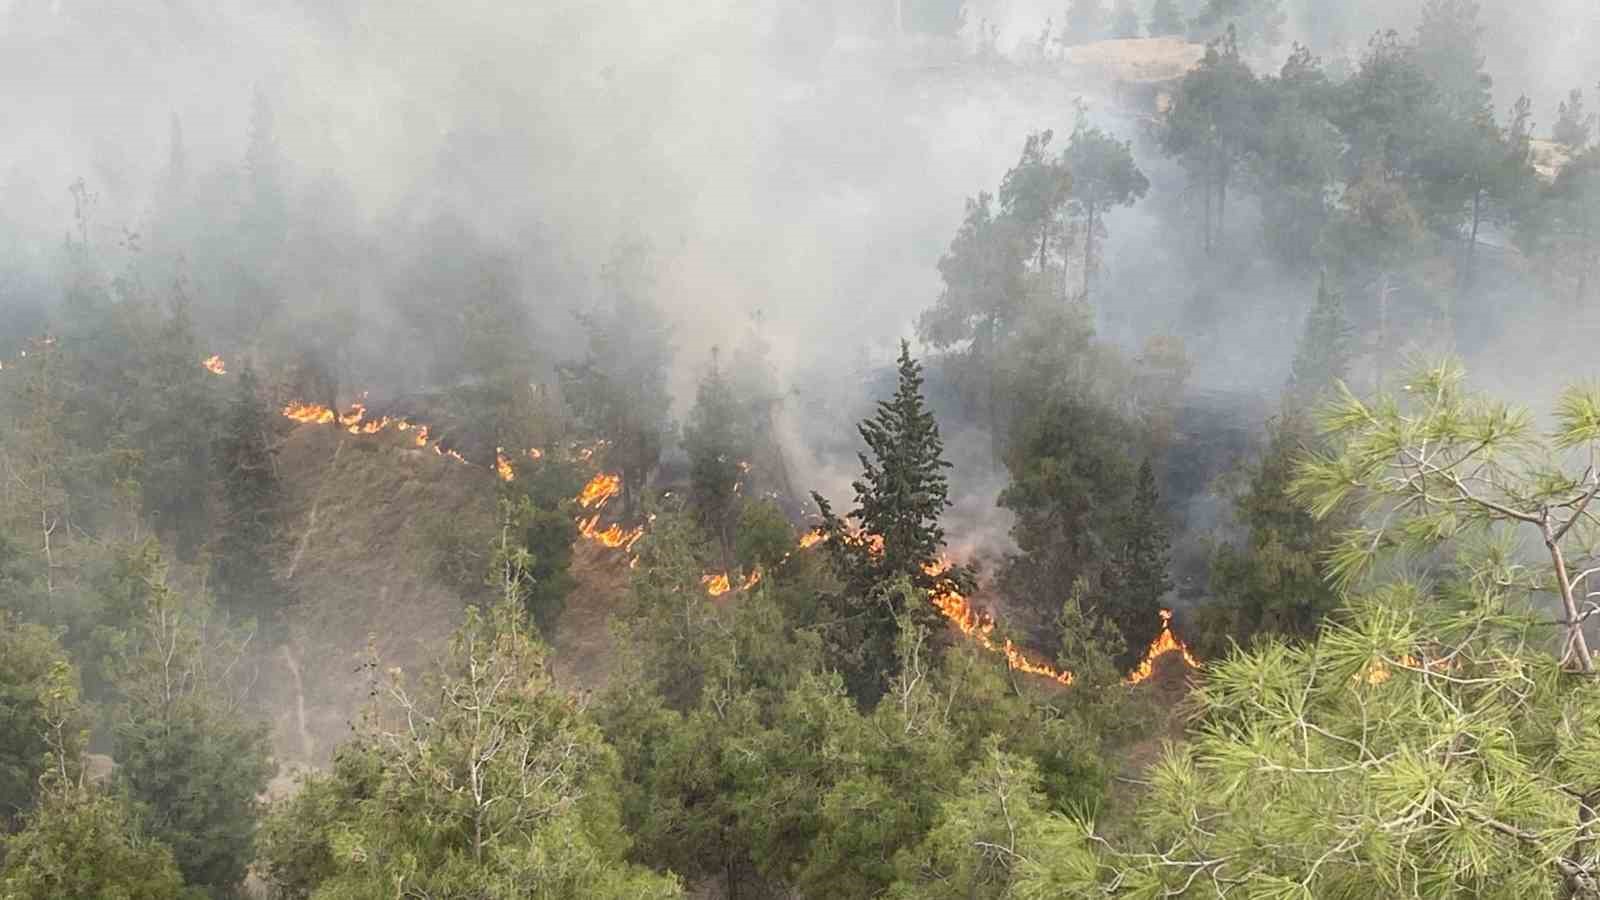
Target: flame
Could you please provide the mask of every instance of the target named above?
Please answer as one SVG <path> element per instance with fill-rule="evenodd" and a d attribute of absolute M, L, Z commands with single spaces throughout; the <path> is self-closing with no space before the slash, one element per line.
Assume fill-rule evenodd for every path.
<path fill-rule="evenodd" d="M 226 369 L 225 362 L 220 355 L 213 354 L 201 362 L 201 366 L 213 374 L 220 375 L 226 375 Z"/>
<path fill-rule="evenodd" d="M 741 582 L 735 588 L 734 581 L 728 573 L 709 573 L 702 576 L 700 581 L 709 596 L 717 597 L 734 590 L 745 592 L 750 590 L 760 583 L 765 575 L 758 565 L 751 572 L 744 576 Z"/>
<path fill-rule="evenodd" d="M 335 421 L 335 413 L 329 408 L 319 404 L 291 403 L 282 408 L 282 415 L 301 424 L 326 424 Z"/>
<path fill-rule="evenodd" d="M 1141 683 L 1150 678 L 1153 673 L 1156 659 L 1170 653 L 1181 653 L 1184 664 L 1193 669 L 1198 669 L 1201 664 L 1184 643 L 1173 634 L 1171 628 L 1172 610 L 1162 609 L 1160 613 L 1162 624 L 1161 632 L 1152 641 L 1139 665 L 1128 674 L 1126 681 L 1131 685 Z"/>
<path fill-rule="evenodd" d="M 1385 661 L 1375 661 L 1369 665 L 1363 673 L 1358 674 L 1356 678 L 1371 686 L 1381 685 L 1393 677 L 1393 671 Z M 1425 669 L 1433 671 L 1454 668 L 1454 661 L 1449 659 L 1439 659 L 1424 661 L 1408 654 L 1395 661 L 1400 668 L 1411 669 Z"/>
<path fill-rule="evenodd" d="M 542 450 L 538 448 L 529 448 L 526 452 L 529 458 L 536 461 L 542 459 L 544 454 Z"/>
<path fill-rule="evenodd" d="M 601 472 L 592 478 L 578 494 L 576 499 L 580 506 L 586 509 L 599 509 L 612 497 L 621 492 L 621 478 L 619 474 Z"/>
<path fill-rule="evenodd" d="M 943 615 L 965 635 L 987 650 L 1003 655 L 1010 669 L 1054 680 L 1061 685 L 1071 685 L 1074 679 L 1073 672 L 1058 669 L 1048 664 L 1032 660 L 1008 638 L 997 645 L 992 636 L 996 623 L 991 615 L 974 607 L 967 598 L 958 592 L 949 580 L 942 578 L 930 592 L 930 599 Z M 947 558 L 923 567 L 928 574 L 937 577 L 948 571 L 953 565 Z M 881 537 L 876 544 L 881 548 Z"/>
<path fill-rule="evenodd" d="M 496 462 L 495 466 L 498 477 L 505 482 L 510 482 L 514 480 L 516 476 L 510 460 L 505 454 L 503 448 L 496 448 Z"/>
<path fill-rule="evenodd" d="M 604 529 L 598 528 L 599 514 L 597 513 L 586 520 L 580 520 L 580 533 L 582 537 L 595 541 L 608 548 L 629 550 L 643 535 L 645 526 L 641 525 L 630 529 L 623 529 L 620 524 L 614 523 Z"/>
<path fill-rule="evenodd" d="M 827 536 L 824 531 L 819 529 L 809 531 L 800 538 L 799 545 L 799 549 L 807 549 L 827 539 Z"/>

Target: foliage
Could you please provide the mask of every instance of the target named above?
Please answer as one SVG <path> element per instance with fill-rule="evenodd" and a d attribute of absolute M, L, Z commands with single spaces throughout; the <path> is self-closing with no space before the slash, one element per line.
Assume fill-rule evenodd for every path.
<path fill-rule="evenodd" d="M 0 610 L 0 835 L 20 823 L 40 791 L 41 779 L 49 775 L 58 782 L 77 778 L 85 736 L 85 717 L 79 697 L 77 672 L 54 636 L 42 626 L 21 623 L 12 615 Z"/>
<path fill-rule="evenodd" d="M 1227 189 L 1249 145 L 1259 95 L 1255 76 L 1241 58 L 1235 30 L 1231 24 L 1225 34 L 1209 43 L 1201 63 L 1187 73 L 1177 91 L 1160 136 L 1162 149 L 1167 155 L 1177 157 L 1202 188 L 1205 207 L 1202 238 L 1206 251 L 1214 250 L 1226 220 Z"/>
<path fill-rule="evenodd" d="M 1559 103 L 1556 121 L 1552 127 L 1552 139 L 1574 153 L 1582 152 L 1588 148 L 1595 125 L 1595 117 L 1585 111 L 1582 88 L 1575 88 L 1570 91 L 1567 99 Z"/>
<path fill-rule="evenodd" d="M 1099 612 L 1119 627 L 1125 648 L 1115 659 L 1121 669 L 1131 669 L 1137 664 L 1144 650 L 1160 632 L 1162 625 L 1160 614 L 1165 596 L 1173 588 L 1169 573 L 1170 555 L 1169 530 L 1162 517 L 1152 464 L 1148 458 L 1142 462 L 1135 478 L 1131 500 L 1125 519 L 1120 525 L 1120 543 L 1111 555 L 1102 589 L 1105 597 Z"/>
<path fill-rule="evenodd" d="M 619 245 L 603 272 L 609 302 L 598 312 L 577 315 L 587 339 L 586 357 L 579 363 L 560 367 L 564 393 L 577 416 L 594 437 L 612 442 L 607 457 L 621 472 L 625 513 L 631 516 L 637 512 L 644 483 L 658 461 L 663 447 L 673 428 L 669 419 L 670 403 L 666 391 L 666 374 L 672 351 L 669 341 L 669 327 L 658 306 L 649 298 L 655 282 L 648 248 L 637 244 Z"/>
<path fill-rule="evenodd" d="M 1276 896 L 1587 897 L 1596 891 L 1592 722 L 1597 700 L 1592 668 L 1576 594 L 1590 577 L 1594 536 L 1585 512 L 1598 489 L 1592 468 L 1577 477 L 1562 473 L 1560 452 L 1572 449 L 1587 459 L 1600 435 L 1600 402 L 1589 389 L 1572 389 L 1558 399 L 1554 431 L 1540 437 L 1525 412 L 1463 393 L 1458 367 L 1441 362 L 1414 373 L 1403 398 L 1383 397 L 1367 405 L 1346 394 L 1323 417 L 1334 447 L 1301 465 L 1293 495 L 1318 517 L 1352 505 L 1371 514 L 1344 532 L 1327 562 L 1336 584 L 1360 589 L 1313 645 L 1293 646 L 1271 640 L 1208 666 L 1193 740 L 1170 750 L 1152 772 L 1152 792 L 1141 805 L 1139 845 L 1112 848 L 1080 836 L 1046 864 L 1052 881 L 1087 893 L 1097 881 L 1132 892 L 1222 896 L 1236 888 Z M 1517 547 L 1516 531 L 1537 534 L 1541 549 Z M 1554 622 L 1546 611 L 1550 593 L 1560 598 Z"/>
<path fill-rule="evenodd" d="M 1134 478 L 1123 449 L 1133 436 L 1126 423 L 1108 409 L 1085 398 L 1050 399 L 1020 426 L 1004 460 L 1012 478 L 997 502 L 1017 516 L 1011 532 L 1020 552 L 1008 559 L 1000 578 L 1008 596 L 1015 600 L 1012 627 L 1037 642 L 1052 638 L 1060 585 L 1070 585 L 1081 574 L 1097 581 L 1119 539 L 1123 504 Z"/>
<path fill-rule="evenodd" d="M 193 895 L 185 891 L 171 849 L 142 835 L 122 798 L 67 784 L 51 789 L 27 820 L 24 830 L 0 842 L 0 897 L 6 900 L 48 900 L 52 898 L 97 898 L 101 900 L 173 900 Z"/>
<path fill-rule="evenodd" d="M 733 572 L 735 527 L 739 506 L 738 490 L 741 477 L 750 466 L 751 446 L 750 423 L 744 420 L 730 383 L 721 371 L 714 352 L 710 368 L 700 382 L 696 402 L 684 431 L 683 443 L 690 460 L 690 501 L 703 528 L 717 539 L 721 552 L 724 571 Z"/>
<path fill-rule="evenodd" d="M 259 812 L 257 799 L 273 773 L 266 725 L 251 719 L 241 707 L 240 667 L 253 632 L 233 630 L 216 620 L 205 602 L 185 600 L 165 585 L 158 570 L 149 586 L 148 603 L 121 657 L 117 685 L 121 696 L 113 728 L 113 751 L 118 763 L 117 780 L 150 834 L 171 848 L 186 882 L 222 897 L 240 884 L 253 857 L 253 837 Z"/>
<path fill-rule="evenodd" d="M 1269 426 L 1268 444 L 1260 459 L 1241 473 L 1244 480 L 1233 496 L 1233 516 L 1246 533 L 1243 543 L 1218 545 L 1211 559 L 1210 586 L 1214 600 L 1202 609 L 1195 648 L 1205 659 L 1224 657 L 1233 642 L 1245 644 L 1255 635 L 1276 635 L 1288 639 L 1313 637 L 1324 618 L 1335 609 L 1340 596 L 1322 576 L 1322 559 L 1348 518 L 1340 515 L 1317 520 L 1290 496 L 1290 488 L 1300 456 L 1320 443 L 1305 416 L 1289 412 Z"/>
<path fill-rule="evenodd" d="M 308 800 L 286 804 L 275 815 L 313 818 L 280 820 L 269 827 L 267 874 L 293 889 L 320 898 L 388 896 L 393 891 L 452 896 L 671 897 L 681 893 L 675 879 L 643 872 L 623 862 L 628 843 L 617 809 L 617 760 L 577 700 L 554 687 L 545 668 L 545 651 L 523 628 L 514 577 L 506 581 L 514 602 L 499 604 L 486 616 L 471 608 L 439 669 L 426 680 L 426 693 L 412 694 L 397 671 L 376 691 L 377 702 L 339 752 L 334 772 L 307 785 Z M 296 840 L 292 828 L 319 835 L 315 841 Z"/>
<path fill-rule="evenodd" d="M 247 364 L 239 374 L 236 394 L 225 414 L 224 432 L 214 452 L 221 486 L 222 507 L 213 549 L 213 585 L 225 604 L 241 613 L 280 611 L 286 604 L 272 572 L 271 557 L 280 488 L 270 448 L 272 421 L 253 370 Z"/>
<path fill-rule="evenodd" d="M 832 638 L 843 653 L 853 693 L 860 699 L 874 700 L 893 673 L 895 637 L 902 612 L 921 624 L 936 626 L 941 622 L 937 610 L 917 596 L 945 584 L 970 589 L 970 577 L 964 570 L 940 565 L 945 536 L 939 520 L 950 503 L 938 423 L 922 397 L 922 369 L 903 340 L 898 362 L 898 385 L 892 398 L 878 402 L 875 415 L 857 425 L 870 454 L 860 452 L 861 478 L 853 482 L 856 506 L 841 520 L 821 495 L 812 493 L 822 515 L 822 529 L 829 539 L 829 551 L 844 583 L 840 603 L 840 628 Z M 908 584 L 914 591 L 892 590 L 896 583 Z"/>
<path fill-rule="evenodd" d="M 1149 181 L 1133 160 L 1131 142 L 1120 141 L 1096 128 L 1090 127 L 1085 118 L 1081 117 L 1062 156 L 1062 166 L 1072 174 L 1070 211 L 1074 220 L 1081 223 L 1083 238 L 1083 298 L 1088 299 L 1091 276 L 1101 264 L 1094 244 L 1108 235 L 1103 221 L 1107 213 L 1116 206 L 1131 207 L 1148 192 Z"/>

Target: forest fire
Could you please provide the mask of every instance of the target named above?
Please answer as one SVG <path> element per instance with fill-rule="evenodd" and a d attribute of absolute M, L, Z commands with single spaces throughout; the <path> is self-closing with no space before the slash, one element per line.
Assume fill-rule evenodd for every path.
<path fill-rule="evenodd" d="M 495 466 L 497 474 L 501 481 L 506 482 L 514 481 L 516 476 L 515 472 L 510 460 L 506 455 L 503 448 L 496 447 L 496 461 Z"/>
<path fill-rule="evenodd" d="M 577 495 L 576 499 L 580 506 L 586 509 L 592 508 L 597 509 L 602 506 L 613 496 L 621 491 L 621 475 L 601 472 L 594 476 Z"/>
<path fill-rule="evenodd" d="M 290 403 L 283 408 L 281 412 L 283 416 L 301 424 L 325 424 L 332 423 L 335 419 L 335 414 L 332 409 L 319 404 L 297 403 Z"/>
<path fill-rule="evenodd" d="M 987 650 L 1003 655 L 1011 669 L 1053 680 L 1062 685 L 1071 685 L 1074 679 L 1073 672 L 1060 670 L 1048 664 L 1032 660 L 1009 639 L 997 644 L 992 638 L 995 622 L 992 616 L 977 609 L 947 581 L 941 580 L 930 593 L 930 600 L 957 629 Z M 938 563 L 924 567 L 928 574 L 937 577 L 948 571 L 954 563 L 942 558 Z"/>
<path fill-rule="evenodd" d="M 1142 683 L 1153 675 L 1156 659 L 1172 653 L 1180 653 L 1185 664 L 1192 669 L 1199 669 L 1201 664 L 1184 643 L 1174 635 L 1171 629 L 1172 611 L 1164 608 L 1160 613 L 1162 624 L 1161 632 L 1152 641 L 1139 665 L 1130 672 L 1126 680 L 1129 685 Z"/>
<path fill-rule="evenodd" d="M 735 587 L 734 580 L 729 573 L 709 573 L 702 576 L 700 581 L 709 596 L 717 597 L 734 590 L 741 592 L 749 591 L 762 581 L 763 573 L 760 568 L 756 567 Z"/>
<path fill-rule="evenodd" d="M 201 366 L 211 373 L 217 375 L 227 375 L 225 362 L 220 355 L 213 354 L 201 362 Z"/>

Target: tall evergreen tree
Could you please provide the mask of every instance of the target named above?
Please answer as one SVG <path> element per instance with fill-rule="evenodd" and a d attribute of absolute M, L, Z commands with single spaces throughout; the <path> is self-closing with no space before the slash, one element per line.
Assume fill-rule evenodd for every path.
<path fill-rule="evenodd" d="M 221 518 L 212 550 L 214 591 L 234 610 L 256 614 L 276 611 L 285 605 L 278 591 L 271 567 L 271 550 L 280 488 L 269 443 L 271 420 L 253 368 L 246 362 L 239 375 L 235 396 L 224 415 L 223 431 L 214 455 L 221 487 Z"/>
<path fill-rule="evenodd" d="M 669 418 L 670 400 L 666 391 L 666 373 L 671 359 L 670 326 L 649 294 L 655 281 L 648 247 L 635 243 L 619 244 L 602 273 L 610 301 L 598 312 L 578 315 L 587 337 L 586 356 L 581 362 L 559 368 L 564 392 L 581 421 L 594 436 L 612 442 L 607 459 L 620 470 L 625 514 L 636 514 L 645 483 L 659 461 L 663 445 L 675 428 Z"/>
<path fill-rule="evenodd" d="M 684 446 L 690 458 L 691 500 L 699 522 L 718 541 L 724 571 L 732 572 L 734 565 L 734 529 L 738 507 L 737 485 L 751 453 L 749 429 L 728 379 L 723 373 L 714 349 L 710 367 L 699 385 L 696 402 L 684 431 Z"/>
<path fill-rule="evenodd" d="M 1257 79 L 1241 58 L 1236 33 L 1232 26 L 1208 45 L 1204 58 L 1184 78 L 1175 95 L 1161 135 L 1162 151 L 1179 159 L 1203 192 L 1202 244 L 1208 252 L 1215 251 L 1226 220 L 1228 190 L 1260 124 L 1255 116 L 1258 99 Z"/>
<path fill-rule="evenodd" d="M 1557 119 L 1552 129 L 1552 139 L 1574 153 L 1583 151 L 1588 147 L 1595 124 L 1595 117 L 1585 111 L 1582 88 L 1575 88 L 1570 91 L 1567 100 L 1560 103 L 1558 107 Z"/>
<path fill-rule="evenodd" d="M 1126 519 L 1121 528 L 1122 540 L 1110 563 L 1103 588 L 1105 597 L 1100 613 L 1120 630 L 1124 645 L 1115 661 L 1120 668 L 1129 669 L 1139 661 L 1145 649 L 1160 632 L 1163 600 L 1173 586 L 1169 575 L 1170 555 L 1170 536 L 1162 512 L 1152 464 L 1147 457 L 1138 470 Z"/>
<path fill-rule="evenodd" d="M 1285 406 L 1297 410 L 1307 410 L 1331 392 L 1337 383 L 1347 378 L 1353 353 L 1353 332 L 1346 313 L 1342 294 L 1329 287 L 1325 276 L 1319 283 L 1316 301 L 1305 322 L 1292 364 Z"/>
<path fill-rule="evenodd" d="M 863 475 L 853 483 L 856 506 L 842 520 L 819 493 L 811 495 L 820 508 L 836 566 L 845 582 L 843 598 L 851 625 L 846 639 L 852 688 L 857 697 L 874 701 L 893 674 L 898 617 L 907 612 L 914 622 L 936 628 L 943 624 L 936 609 L 922 600 L 931 591 L 949 585 L 969 590 L 971 576 L 958 568 L 939 574 L 945 535 L 939 519 L 950 503 L 938 423 L 922 397 L 923 378 L 920 363 L 911 356 L 908 342 L 902 341 L 898 364 L 898 383 L 894 396 L 877 404 L 877 413 L 857 426 L 869 452 L 858 454 Z M 910 584 L 912 591 L 895 590 L 895 584 Z"/>
<path fill-rule="evenodd" d="M 1417 61 L 1422 71 L 1437 87 L 1443 112 L 1451 118 L 1470 121 L 1492 110 L 1492 78 L 1486 73 L 1477 0 L 1426 0 L 1422 7 L 1415 45 Z"/>
<path fill-rule="evenodd" d="M 118 671 L 119 706 L 113 730 L 117 777 L 154 836 L 171 847 L 186 883 L 204 888 L 215 898 L 234 896 L 252 859 L 260 796 L 274 770 L 267 726 L 243 713 L 241 664 L 251 636 L 213 621 L 208 601 L 183 598 L 167 586 L 159 569 L 151 580 L 147 608 L 125 643 Z"/>

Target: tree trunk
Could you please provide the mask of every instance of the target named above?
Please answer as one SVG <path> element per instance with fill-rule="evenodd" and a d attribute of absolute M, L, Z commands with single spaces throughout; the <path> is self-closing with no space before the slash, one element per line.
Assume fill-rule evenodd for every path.
<path fill-rule="evenodd" d="M 1095 210 L 1094 203 L 1086 204 L 1087 212 L 1087 225 L 1085 239 L 1083 299 L 1087 302 L 1090 295 L 1090 287 L 1091 273 L 1093 269 L 1093 251 L 1095 216 Z"/>
<path fill-rule="evenodd" d="M 1466 271 L 1464 280 L 1466 285 L 1470 285 L 1474 279 L 1475 253 L 1481 221 L 1481 201 L 1483 192 L 1481 188 L 1475 191 L 1473 198 L 1472 224 L 1467 253 Z"/>
<path fill-rule="evenodd" d="M 1229 171 L 1225 161 L 1219 172 L 1219 191 L 1218 210 L 1216 228 L 1216 235 L 1214 246 L 1220 246 L 1221 239 L 1225 228 L 1225 222 Z"/>
<path fill-rule="evenodd" d="M 1581 672 L 1591 675 L 1594 671 L 1593 660 L 1582 627 L 1580 610 L 1575 597 L 1571 580 L 1563 553 L 1548 521 L 1541 523 L 1541 529 L 1555 569 L 1567 627 L 1567 650 L 1562 654 L 1564 663 L 1569 652 L 1575 657 Z"/>

